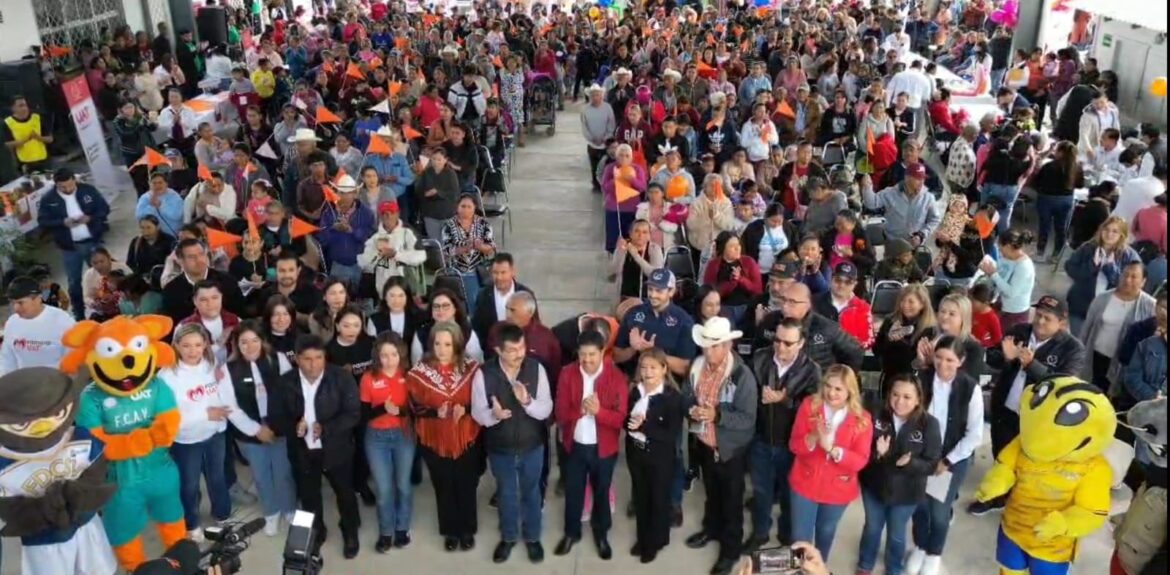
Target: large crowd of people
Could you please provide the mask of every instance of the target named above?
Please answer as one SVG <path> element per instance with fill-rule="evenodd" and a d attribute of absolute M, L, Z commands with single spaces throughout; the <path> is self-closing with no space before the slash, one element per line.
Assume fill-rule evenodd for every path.
<path fill-rule="evenodd" d="M 630 553 L 651 564 L 683 522 L 682 501 L 697 480 L 704 486 L 701 528 L 681 541 L 689 548 L 719 547 L 713 574 L 731 573 L 743 555 L 778 543 L 808 547 L 809 573 L 821 573 L 846 508 L 860 499 L 865 516 L 855 572 L 924 575 L 940 574 L 954 508 L 988 420 L 994 454 L 1018 435 L 1022 391 L 1054 374 L 1078 375 L 1123 408 L 1166 393 L 1166 146 L 1154 125 L 1125 130 L 1116 105 L 1117 77 L 1071 46 L 1054 53 L 1013 49 L 1009 30 L 988 17 L 1003 2 L 943 0 L 932 14 L 910 1 L 884 7 L 806 0 L 720 10 L 657 0 L 620 9 L 475 3 L 476 17 L 407 12 L 396 3 L 340 1 L 313 17 L 272 6 L 231 12 L 226 45 L 208 46 L 160 24 L 158 37 L 117 29 L 109 40 L 74 48 L 139 195 L 134 216 L 140 231 L 123 257 L 102 247 L 111 211 L 100 191 L 61 167 L 39 206 L 38 222 L 62 253 L 68 286 L 55 285 L 46 269 L 10 281 L 0 372 L 59 363 L 62 334 L 76 321 L 154 314 L 171 317 L 176 364 L 158 372 L 183 414 L 174 457 L 189 538 L 201 539 L 200 499 L 206 490 L 213 521 L 227 520 L 242 502 L 256 499 L 273 537 L 298 508 L 313 512 L 324 544 L 322 479 L 336 495 L 343 556 L 357 557 L 362 506 L 376 510 L 378 553 L 411 546 L 413 491 L 426 469 L 437 502 L 438 536 L 447 552 L 469 551 L 480 534 L 476 490 L 490 471 L 500 528 L 492 560 L 503 564 L 519 543 L 531 562 L 544 561 L 542 508 L 562 495 L 566 514 L 553 555 L 569 555 L 588 524 L 597 554 L 608 561 L 620 452 L 634 489 L 623 514 L 637 525 Z M 538 296 L 515 279 L 520 262 L 505 250 L 490 208 L 542 105 L 557 108 L 584 96 L 580 117 L 594 193 L 602 196 L 609 274 L 618 287 L 613 305 L 546 326 L 538 312 Z M 4 135 L 23 166 L 42 167 L 46 140 L 19 97 Z M 218 131 L 183 104 L 202 90 L 229 92 L 239 129 Z M 1036 285 L 1037 267 L 1051 261 L 1072 279 L 1068 294 L 1044 294 Z M 953 99 L 994 98 L 998 112 L 973 119 Z M 1157 477 L 1139 457 L 1125 479 L 1134 487 Z M 967 507 L 978 516 L 1003 506 L 994 499 Z M 963 86 L 939 80 L 944 67 L 961 77 Z M 251 485 L 237 480 L 236 466 L 250 466 Z M 1037 234 L 1023 221 L 1037 211 Z"/>

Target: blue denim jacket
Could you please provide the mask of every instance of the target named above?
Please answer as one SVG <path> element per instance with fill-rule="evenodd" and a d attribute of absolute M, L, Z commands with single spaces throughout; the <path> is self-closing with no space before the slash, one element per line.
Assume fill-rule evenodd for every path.
<path fill-rule="evenodd" d="M 367 155 L 366 166 L 374 167 L 382 182 L 389 176 L 395 176 L 398 181 L 383 184 L 394 190 L 396 197 L 401 197 L 409 186 L 414 182 L 415 174 L 406 156 L 402 154 L 396 153 L 389 156 Z"/>

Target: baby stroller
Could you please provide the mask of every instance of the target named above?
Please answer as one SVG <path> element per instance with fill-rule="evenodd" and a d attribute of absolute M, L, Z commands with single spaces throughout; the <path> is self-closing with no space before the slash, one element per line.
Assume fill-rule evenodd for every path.
<path fill-rule="evenodd" d="M 548 126 L 547 135 L 552 137 L 555 133 L 556 123 L 556 115 L 558 100 L 558 92 L 555 79 L 545 74 L 530 74 L 529 79 L 528 102 L 527 116 L 529 121 L 528 128 L 530 134 L 534 132 L 537 126 Z"/>

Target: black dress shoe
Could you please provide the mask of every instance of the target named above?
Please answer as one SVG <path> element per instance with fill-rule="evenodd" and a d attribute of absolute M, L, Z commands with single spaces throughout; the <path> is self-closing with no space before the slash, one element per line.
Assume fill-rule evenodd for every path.
<path fill-rule="evenodd" d="M 379 536 L 376 543 L 375 548 L 375 552 L 382 554 L 387 553 L 393 546 L 393 538 L 390 536 Z"/>
<path fill-rule="evenodd" d="M 641 542 L 637 540 L 630 550 L 630 554 L 633 556 L 638 557 L 642 555 L 643 551 L 643 547 Z"/>
<path fill-rule="evenodd" d="M 466 551 L 472 550 L 475 546 L 475 539 L 473 535 L 467 535 L 459 538 L 459 546 L 461 550 Z"/>
<path fill-rule="evenodd" d="M 710 575 L 729 575 L 736 564 L 736 560 L 728 558 L 720 558 L 710 570 Z"/>
<path fill-rule="evenodd" d="M 658 551 L 656 550 L 648 550 L 640 554 L 640 562 L 643 564 L 648 564 L 652 562 L 656 559 Z"/>
<path fill-rule="evenodd" d="M 678 528 L 682 526 L 684 521 L 683 512 L 681 507 L 674 507 L 672 511 L 672 528 Z"/>
<path fill-rule="evenodd" d="M 535 564 L 541 563 L 544 559 L 544 550 L 541 542 L 536 541 L 534 542 L 527 542 L 526 547 L 529 560 Z"/>
<path fill-rule="evenodd" d="M 507 561 L 515 544 L 514 542 L 501 541 L 496 547 L 493 554 L 493 562 L 497 563 L 503 563 Z"/>
<path fill-rule="evenodd" d="M 595 538 L 595 543 L 599 557 L 603 560 L 610 560 L 613 554 L 612 549 L 607 539 L 603 537 Z"/>
<path fill-rule="evenodd" d="M 396 531 L 393 540 L 393 546 L 396 548 L 403 548 L 407 546 L 411 543 L 411 537 L 409 531 Z"/>
<path fill-rule="evenodd" d="M 690 536 L 685 540 L 685 544 L 688 548 L 695 549 L 699 549 L 704 547 L 714 539 L 704 531 L 700 531 Z"/>
<path fill-rule="evenodd" d="M 452 552 L 456 550 L 459 546 L 459 542 L 457 538 L 453 537 L 446 537 L 444 540 L 444 549 L 448 552 Z"/>
<path fill-rule="evenodd" d="M 565 536 L 560 541 L 554 549 L 554 555 L 559 556 L 563 556 L 570 553 L 574 545 L 580 541 L 580 538 L 576 538 Z"/>
<path fill-rule="evenodd" d="M 752 553 L 768 543 L 769 539 L 767 535 L 760 536 L 754 533 L 745 541 L 743 551 L 745 553 Z"/>
<path fill-rule="evenodd" d="M 343 554 L 346 559 L 353 559 L 358 555 L 360 547 L 359 540 L 356 534 L 343 534 Z"/>

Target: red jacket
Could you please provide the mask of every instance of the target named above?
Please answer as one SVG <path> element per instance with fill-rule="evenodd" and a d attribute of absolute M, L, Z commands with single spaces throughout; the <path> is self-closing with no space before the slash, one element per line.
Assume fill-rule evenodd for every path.
<path fill-rule="evenodd" d="M 606 360 L 595 383 L 594 392 L 599 399 L 600 410 L 595 417 L 597 429 L 598 454 L 601 459 L 618 454 L 620 434 L 624 428 L 627 414 L 629 385 L 625 376 L 611 361 Z M 567 452 L 572 450 L 576 423 L 582 416 L 582 407 L 584 379 L 578 361 L 563 367 L 558 377 L 555 410 L 556 423 L 561 432 L 561 440 Z"/>
<path fill-rule="evenodd" d="M 869 413 L 864 413 L 861 420 L 850 412 L 837 430 L 834 445 L 844 450 L 840 462 L 836 462 L 817 444 L 810 452 L 805 439 L 824 417 L 823 410 L 811 414 L 813 397 L 811 396 L 803 401 L 798 411 L 789 444 L 795 458 L 789 478 L 791 490 L 816 503 L 834 505 L 846 505 L 860 497 L 859 473 L 867 464 L 870 456 L 873 427 Z"/>
<path fill-rule="evenodd" d="M 728 279 L 724 281 L 718 281 L 720 270 L 726 262 L 722 257 L 715 257 L 709 261 L 703 276 L 703 283 L 715 287 L 723 299 L 738 289 L 744 290 L 749 296 L 753 297 L 761 295 L 763 291 L 761 273 L 757 262 L 749 256 L 741 256 L 739 262 L 741 271 L 738 281 Z"/>

